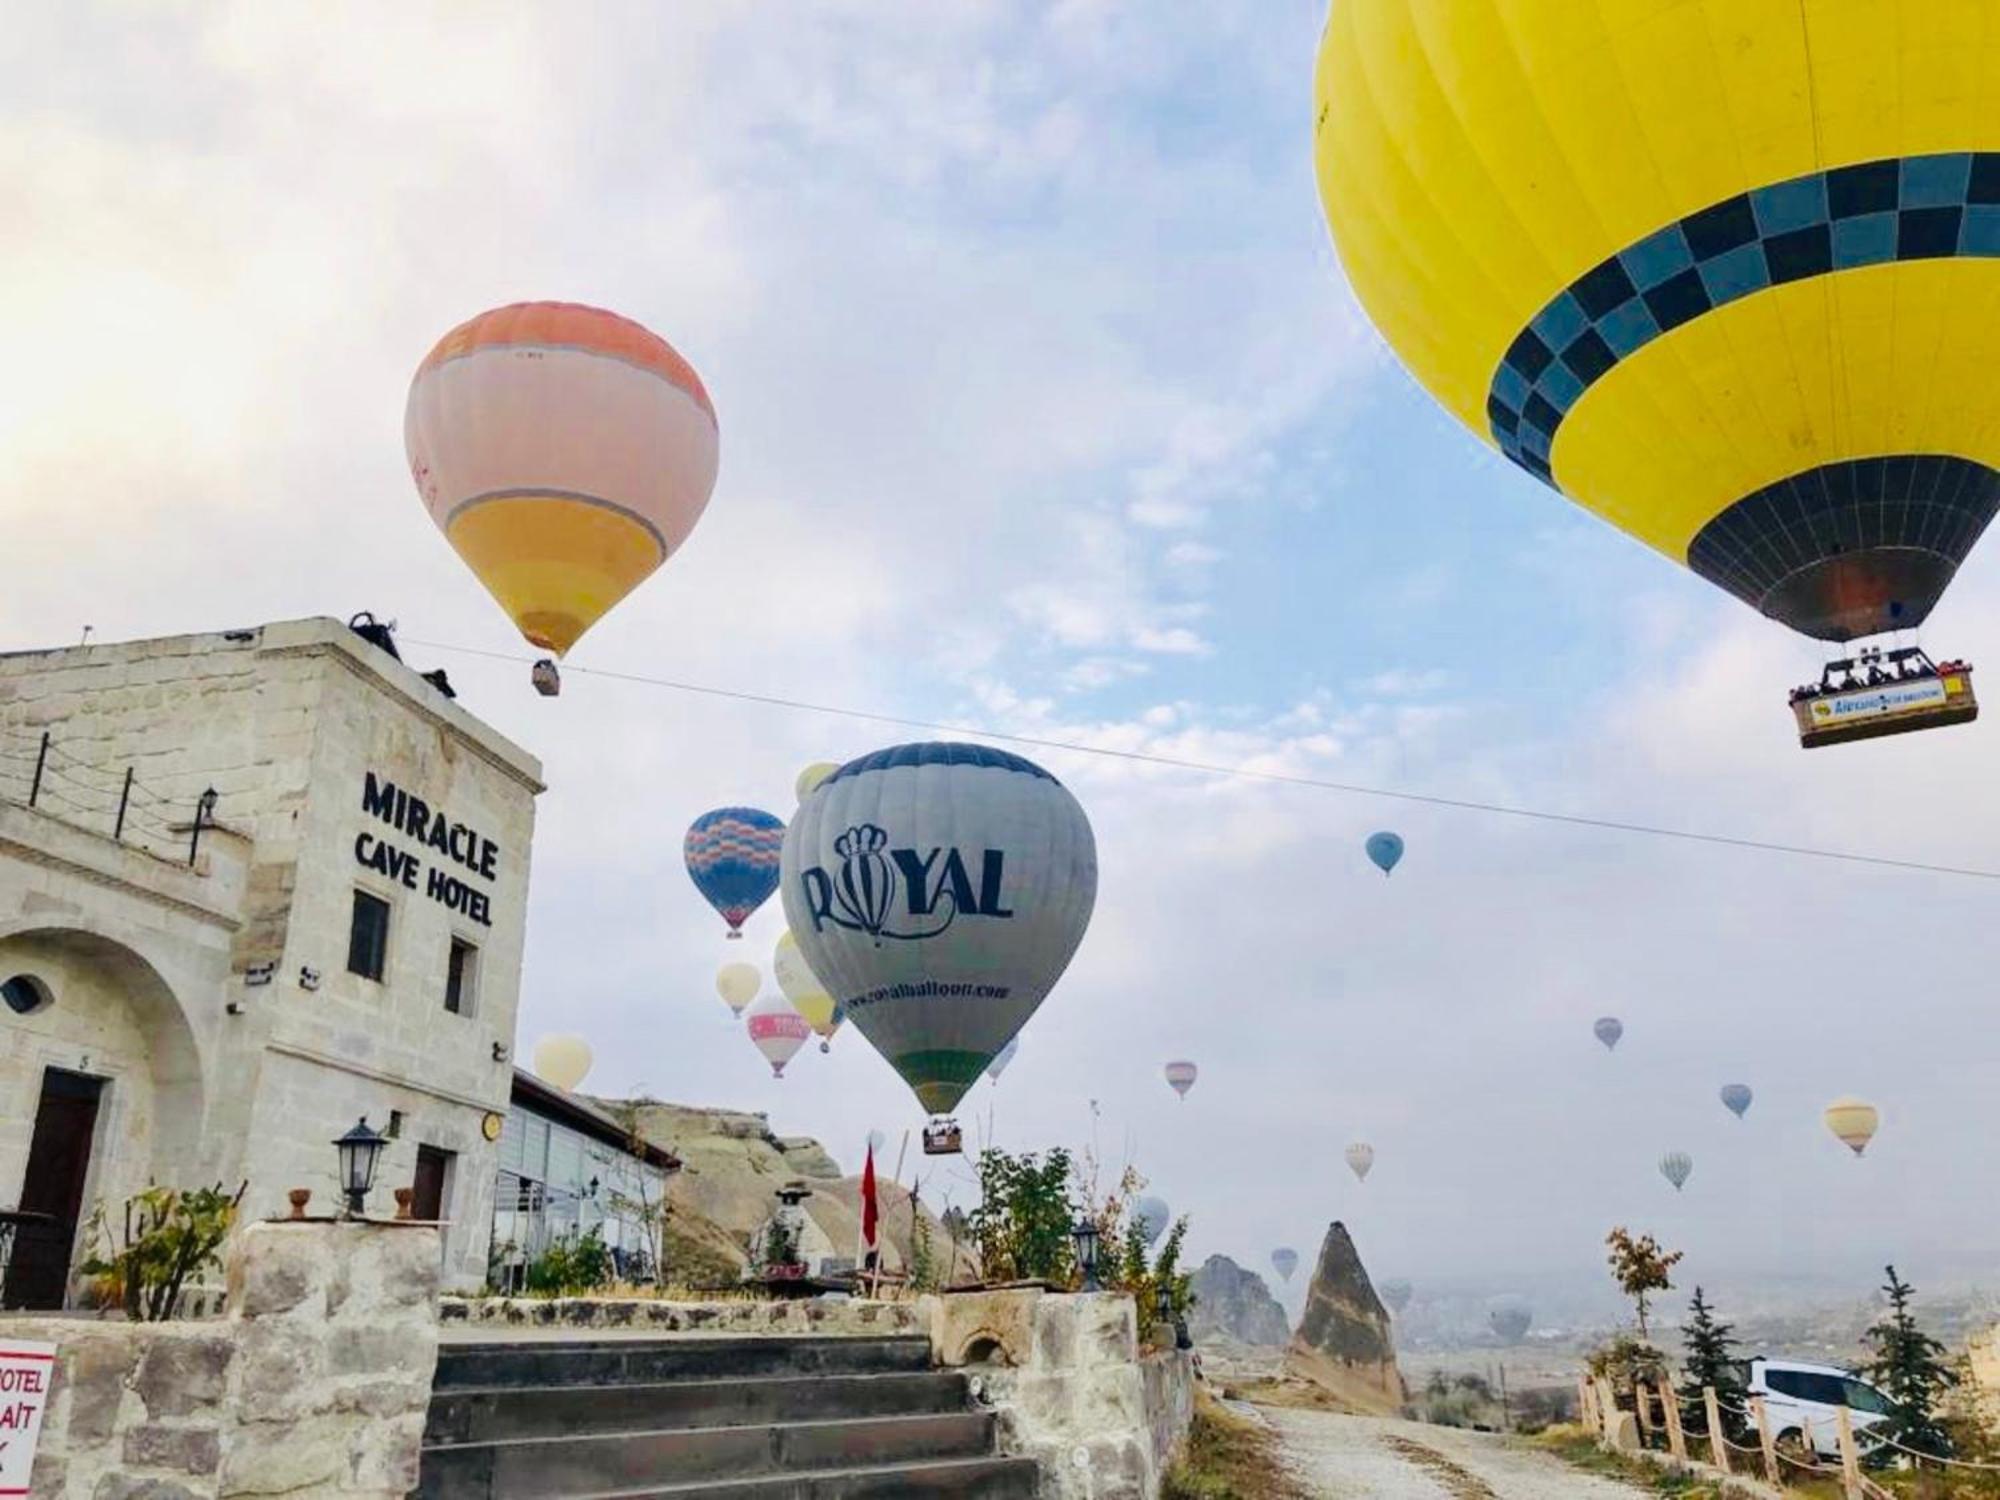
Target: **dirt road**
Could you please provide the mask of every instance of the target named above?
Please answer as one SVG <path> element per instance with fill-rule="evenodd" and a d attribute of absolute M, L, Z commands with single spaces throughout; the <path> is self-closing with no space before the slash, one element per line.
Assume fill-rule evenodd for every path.
<path fill-rule="evenodd" d="M 1314 1494 L 1338 1500 L 1552 1500 L 1631 1500 L 1642 1492 L 1619 1483 L 1579 1472 L 1550 1456 L 1510 1446 L 1496 1436 L 1394 1420 L 1342 1416 L 1306 1410 L 1260 1408 L 1260 1413 L 1279 1432 L 1287 1460 Z"/>

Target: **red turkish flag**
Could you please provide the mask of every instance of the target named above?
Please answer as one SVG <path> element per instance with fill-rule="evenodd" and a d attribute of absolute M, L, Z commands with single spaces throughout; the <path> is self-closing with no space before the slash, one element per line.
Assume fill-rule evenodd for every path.
<path fill-rule="evenodd" d="M 868 1149 L 861 1182 L 861 1229 L 864 1267 L 873 1262 L 877 1247 L 878 1204 L 877 1187 L 872 1145 Z"/>

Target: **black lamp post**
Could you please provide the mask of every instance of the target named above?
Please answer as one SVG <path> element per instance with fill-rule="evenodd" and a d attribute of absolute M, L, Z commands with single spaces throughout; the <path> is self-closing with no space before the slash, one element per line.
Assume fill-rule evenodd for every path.
<path fill-rule="evenodd" d="M 1099 1292 L 1101 1288 L 1096 1276 L 1099 1244 L 1099 1232 L 1095 1223 L 1088 1219 L 1078 1219 L 1071 1230 L 1076 1260 L 1082 1276 L 1081 1292 L 1090 1293 Z"/>
<path fill-rule="evenodd" d="M 359 1217 L 365 1211 L 365 1200 L 372 1187 L 380 1155 L 387 1142 L 385 1137 L 372 1130 L 363 1116 L 355 1126 L 334 1142 L 339 1158 L 339 1181 L 347 1200 L 346 1217 Z"/>

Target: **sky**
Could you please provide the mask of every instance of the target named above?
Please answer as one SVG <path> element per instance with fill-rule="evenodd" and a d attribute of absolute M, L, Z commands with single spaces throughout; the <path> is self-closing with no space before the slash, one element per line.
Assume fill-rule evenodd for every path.
<path fill-rule="evenodd" d="M 571 654 L 575 666 L 1230 766 L 1957 866 L 2000 869 L 1988 725 L 1802 755 L 1783 694 L 1818 669 L 1815 650 L 1513 470 L 1438 409 L 1401 370 L 1348 292 L 1318 209 L 1308 150 L 1318 0 L 703 3 L 356 6 L 337 29 L 286 6 L 31 7 L 0 36 L 0 329 L 0 648 L 152 635 L 367 608 L 397 620 L 412 664 L 447 667 L 464 704 L 544 759 L 519 1039 L 575 1030 L 597 1051 L 588 1089 L 768 1111 L 779 1133 L 817 1135 L 852 1169 L 871 1126 L 898 1140 L 922 1112 L 852 1027 L 774 1081 L 712 989 L 720 962 L 767 959 L 783 923 L 774 901 L 732 945 L 680 869 L 681 832 L 706 807 L 747 801 L 789 815 L 796 770 L 910 737 L 882 724 L 571 673 L 557 701 L 528 690 L 522 642 L 433 528 L 407 478 L 400 429 L 409 375 L 442 332 L 490 305 L 547 297 L 609 305 L 668 337 L 708 383 L 723 437 L 716 497 L 686 547 Z M 1974 1278 L 1998 1259 L 1992 881 L 1729 848 L 1203 774 L 1055 749 L 1030 752 L 1075 791 L 1095 826 L 1102 878 L 1090 933 L 1000 1085 L 980 1085 L 962 1113 L 974 1137 L 1013 1148 L 1095 1147 L 1109 1177 L 1128 1158 L 1190 1224 L 1189 1249 L 1255 1266 L 1345 1220 L 1374 1274 L 1507 1288 L 1600 1277 L 1603 1234 L 1623 1222 L 1688 1251 L 1682 1277 L 1728 1291 L 1805 1273 L 1865 1292 L 1886 1258 L 1917 1281 Z M 2000 562 L 1991 543 L 1971 560 L 1925 634 L 1934 650 L 1981 660 L 2000 639 Z M 1818 1123 L 1825 1101 L 1847 1092 L 1882 1105 L 1882 1135 L 1857 1162 Z M 1375 828 L 1401 831 L 1408 858 L 1385 880 L 1360 852 Z M 926 1162 L 927 1201 L 973 1197 L 964 1164 Z M 1185 1103 L 1159 1073 L 1181 1055 L 1203 1070 Z M 1679 1196 L 1654 1171 L 1669 1149 L 1696 1162 Z M 1339 1160 L 1351 1139 L 1377 1147 L 1365 1186 Z M 1758 1095 L 1741 1123 L 1715 1097 L 1736 1080 Z M 1590 1035 L 1607 1012 L 1627 1025 L 1615 1055 Z"/>

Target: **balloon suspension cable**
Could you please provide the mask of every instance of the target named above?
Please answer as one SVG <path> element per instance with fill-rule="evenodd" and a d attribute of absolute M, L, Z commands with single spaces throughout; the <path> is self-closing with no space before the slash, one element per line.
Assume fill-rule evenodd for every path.
<path fill-rule="evenodd" d="M 620 671 L 569 665 L 567 671 L 616 681 L 776 708 L 814 713 L 931 732 L 958 735 L 1080 755 L 1236 779 L 1552 823 L 1567 826 L 1814 859 L 1971 879 L 2000 880 L 2000 870 L 1940 863 L 1732 835 L 1383 787 L 1023 734 L 972 725 L 894 715 Z M 405 637 L 405 645 L 505 662 L 529 661 L 518 654 Z"/>

